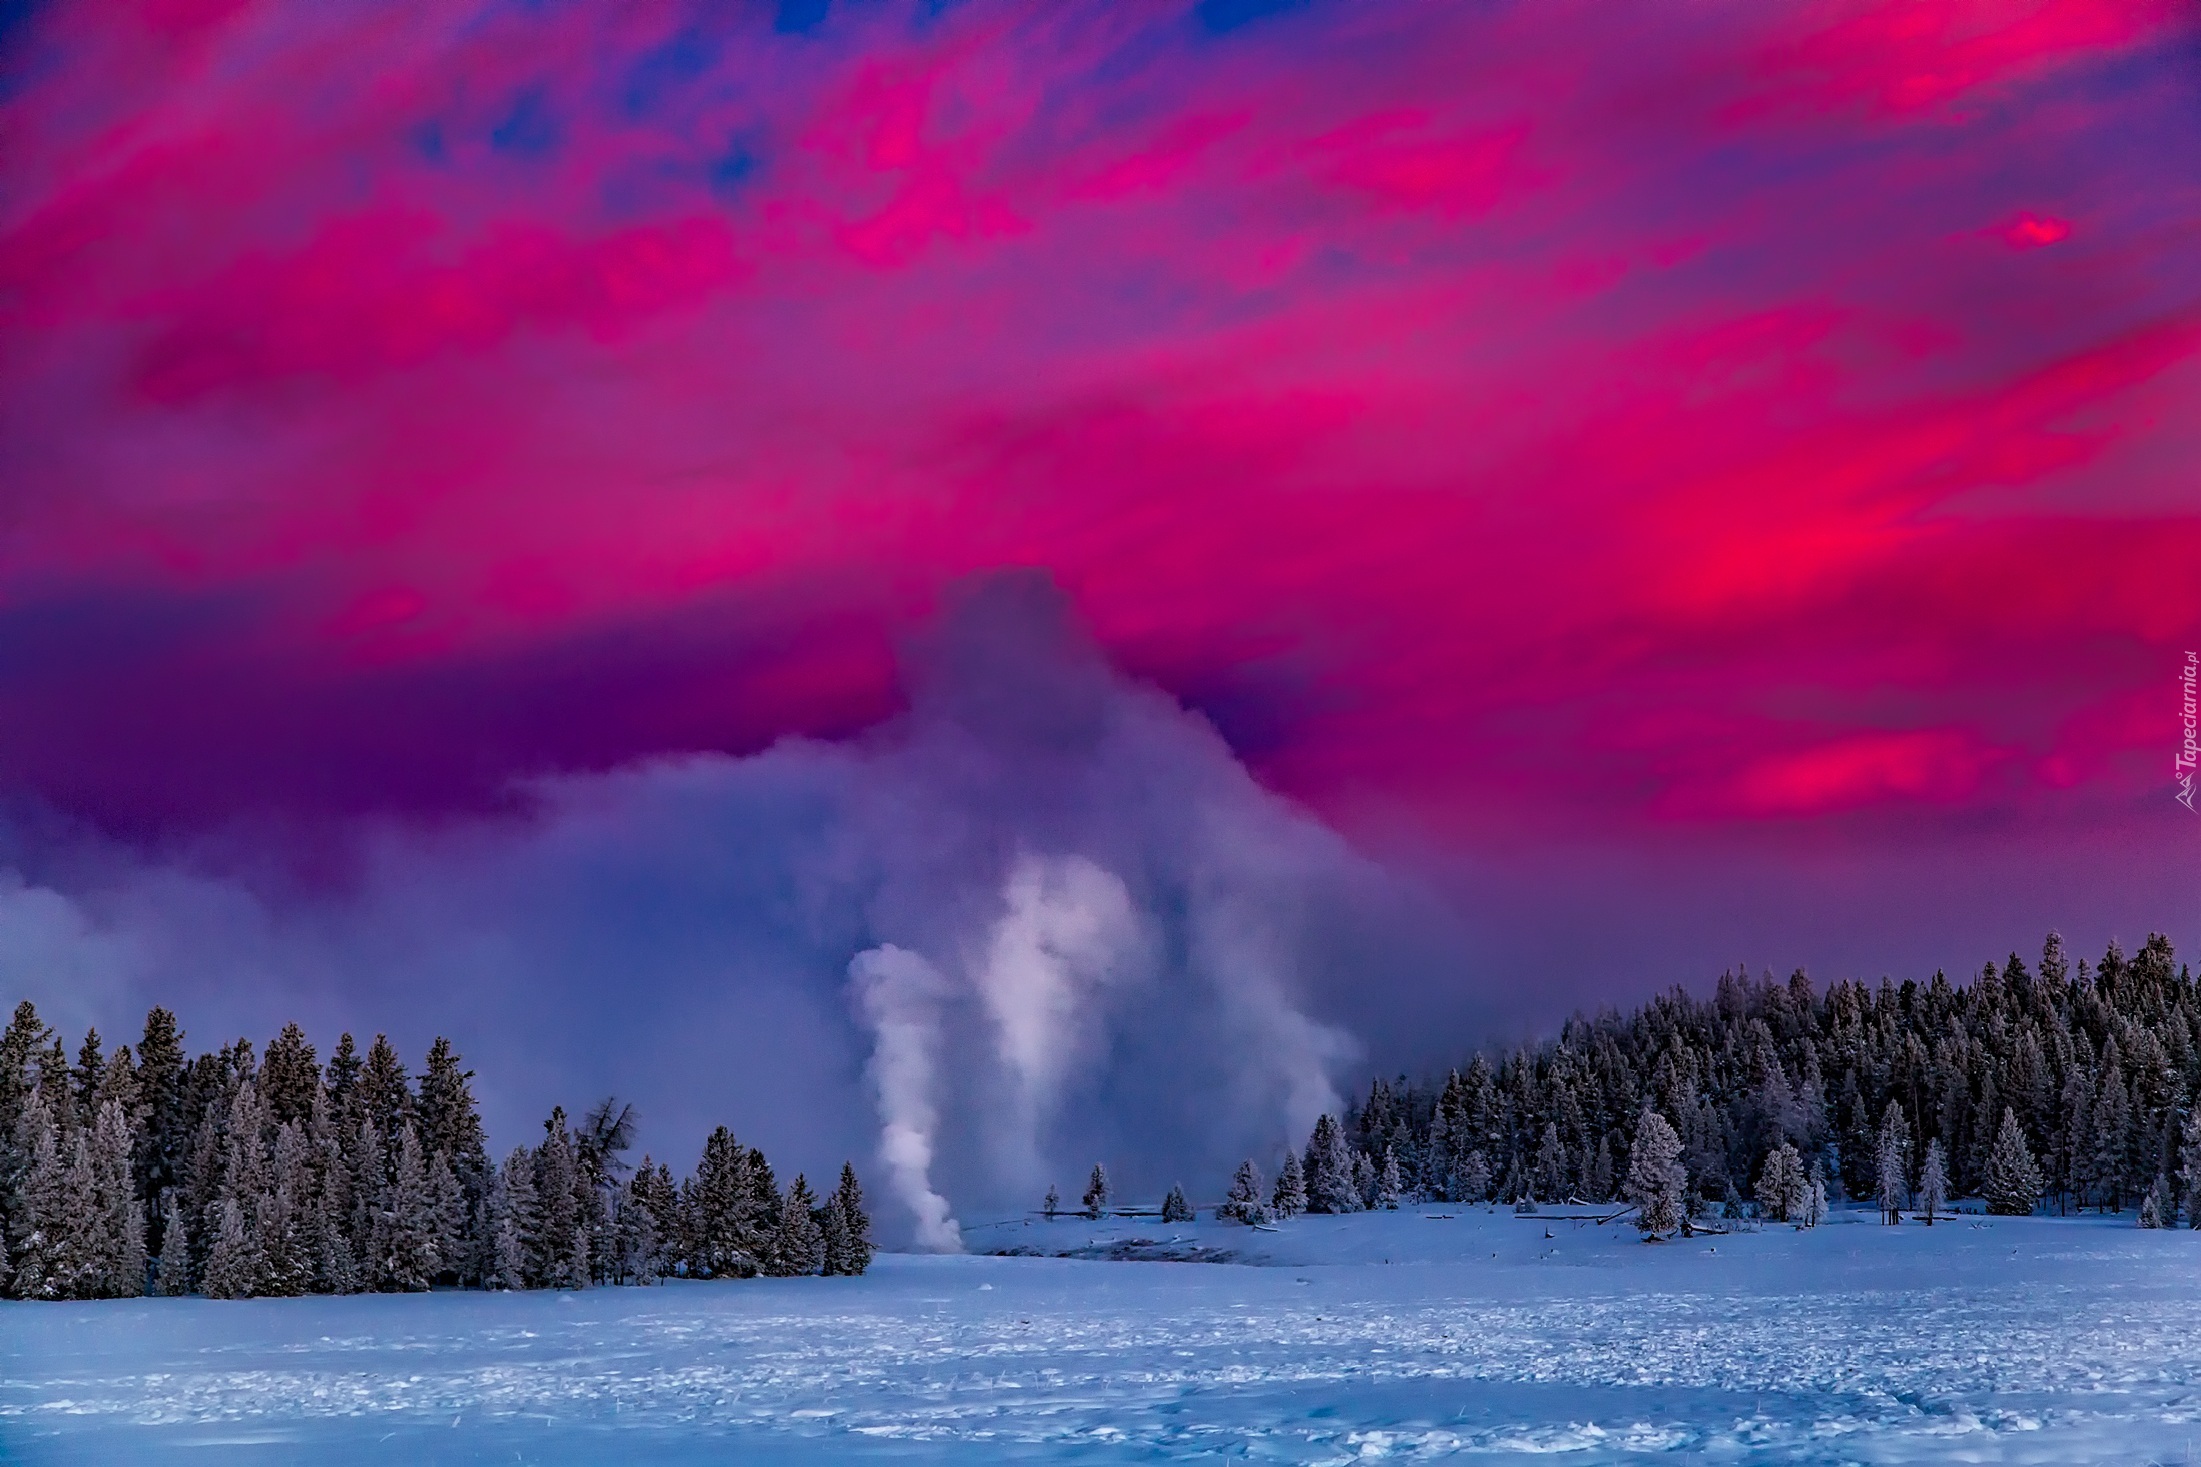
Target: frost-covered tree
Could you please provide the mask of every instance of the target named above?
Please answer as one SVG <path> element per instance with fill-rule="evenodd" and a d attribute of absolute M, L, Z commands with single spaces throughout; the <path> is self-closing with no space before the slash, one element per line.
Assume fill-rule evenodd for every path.
<path fill-rule="evenodd" d="M 1940 1138 L 1930 1140 L 1921 1166 L 1918 1193 L 1918 1204 L 1925 1223 L 1931 1227 L 1948 1200 L 1949 1180 L 1944 1150 Z"/>
<path fill-rule="evenodd" d="M 689 1235 L 688 1261 L 691 1272 L 708 1277 L 752 1277 L 759 1269 L 763 1244 L 750 1225 L 752 1186 L 750 1151 L 740 1145 L 728 1128 L 719 1126 L 710 1134 L 685 1196 Z"/>
<path fill-rule="evenodd" d="M 156 1266 L 156 1287 L 161 1296 L 180 1297 L 192 1292 L 191 1262 L 186 1226 L 178 1193 L 171 1187 L 163 1196 L 163 1242 Z"/>
<path fill-rule="evenodd" d="M 254 1297 L 260 1291 L 262 1271 L 258 1250 L 247 1223 L 245 1210 L 234 1196 L 226 1194 L 217 1199 L 214 1212 L 214 1237 L 200 1280 L 200 1291 L 210 1299 L 230 1299 Z"/>
<path fill-rule="evenodd" d="M 590 1283 L 589 1237 L 584 1225 L 580 1193 L 582 1183 L 564 1110 L 558 1106 L 545 1124 L 545 1139 L 536 1150 L 534 1180 L 539 1219 L 537 1234 L 538 1253 L 532 1270 L 546 1288 L 582 1289 Z"/>
<path fill-rule="evenodd" d="M 2159 1175 L 2143 1196 L 2138 1217 L 2138 1226 L 2144 1229 L 2159 1229 L 2171 1226 L 2174 1220 L 2174 1208 L 2170 1200 L 2171 1192 L 2168 1176 Z"/>
<path fill-rule="evenodd" d="M 1325 1112 L 1316 1122 L 1306 1148 L 1304 1163 L 1308 1211 L 1320 1214 L 1348 1213 L 1360 1210 L 1361 1202 L 1355 1183 L 1353 1154 L 1336 1119 Z"/>
<path fill-rule="evenodd" d="M 1288 1220 L 1308 1211 L 1309 1198 L 1300 1157 L 1294 1152 L 1287 1150 L 1271 1196 L 1271 1209 L 1277 1220 Z"/>
<path fill-rule="evenodd" d="M 1568 1193 L 1566 1182 L 1567 1156 L 1556 1123 L 1547 1123 L 1544 1128 L 1533 1166 L 1528 1194 L 1542 1201 L 1561 1201 Z"/>
<path fill-rule="evenodd" d="M 1374 1202 L 1376 1208 L 1384 1210 L 1397 1210 L 1402 1203 L 1403 1181 L 1395 1152 L 1387 1146 L 1383 1155 L 1383 1162 L 1377 1174 Z"/>
<path fill-rule="evenodd" d="M 1050 1184 L 1044 1199 L 1042 1209 L 1043 1215 L 1052 1220 L 1059 1215 L 1061 1208 L 1059 1189 L 1055 1185 Z"/>
<path fill-rule="evenodd" d="M 2180 1133 L 2179 1164 L 2180 1198 L 2189 1228 L 2201 1229 L 2201 1104 L 2188 1111 Z"/>
<path fill-rule="evenodd" d="M 1992 1214 L 2010 1216 L 2028 1216 L 2037 1206 L 2042 1188 L 2042 1179 L 2014 1111 L 2006 1107 L 1986 1171 L 1983 1189 L 1988 1211 Z"/>
<path fill-rule="evenodd" d="M 1161 1209 L 1160 1221 L 1171 1224 L 1188 1223 L 1194 1220 L 1193 1210 L 1187 1201 L 1181 1185 L 1173 1184 L 1164 1199 Z"/>
<path fill-rule="evenodd" d="M 1875 1160 L 1875 1200 L 1879 1203 L 1883 1222 L 1889 1224 L 1900 1223 L 1902 1211 L 1909 1206 L 1908 1165 L 1910 1138 L 1908 1124 L 1900 1108 L 1892 1102 L 1886 1110 L 1876 1143 Z"/>
<path fill-rule="evenodd" d="M 1103 1216 L 1111 1200 L 1111 1185 L 1103 1164 L 1096 1163 L 1092 1170 L 1082 1200 L 1085 1215 L 1088 1219 L 1097 1220 Z"/>
<path fill-rule="evenodd" d="M 824 1238 L 814 1211 L 817 1204 L 804 1176 L 799 1173 L 783 1195 L 765 1272 L 772 1277 L 796 1277 L 822 1273 L 824 1259 Z"/>
<path fill-rule="evenodd" d="M 873 1256 L 869 1217 L 862 1188 L 851 1163 L 845 1161 L 830 1206 L 842 1230 L 836 1253 L 829 1261 L 829 1271 L 846 1276 L 856 1276 L 867 1272 Z"/>
<path fill-rule="evenodd" d="M 429 1166 L 424 1158 L 415 1125 L 409 1117 L 400 1122 L 390 1178 L 378 1203 L 373 1255 L 373 1278 L 376 1289 L 393 1292 L 426 1292 L 442 1264 L 438 1252 L 439 1228 Z"/>
<path fill-rule="evenodd" d="M 1483 1150 L 1475 1149 L 1468 1152 L 1455 1172 L 1454 1192 L 1459 1200 L 1469 1202 L 1488 1202 L 1491 1193 L 1492 1177 L 1488 1160 Z"/>
<path fill-rule="evenodd" d="M 1218 1217 L 1250 1224 L 1266 1220 L 1267 1208 L 1263 1195 L 1266 1184 L 1254 1159 L 1248 1158 L 1239 1164 L 1222 1205 L 1218 1210 Z"/>
<path fill-rule="evenodd" d="M 484 1277 L 485 1286 L 495 1289 L 519 1290 L 537 1286 L 541 1281 L 533 1262 L 540 1252 L 538 1237 L 539 1219 L 534 1184 L 534 1156 L 527 1148 L 514 1148 L 496 1172 L 485 1202 L 484 1230 L 489 1240 L 489 1256 Z"/>
<path fill-rule="evenodd" d="M 1683 1191 L 1687 1179 L 1680 1160 L 1683 1149 L 1681 1139 L 1667 1119 L 1655 1110 L 1646 1109 L 1640 1116 L 1631 1153 L 1625 1191 L 1628 1200 L 1637 1206 L 1637 1226 L 1649 1238 L 1663 1237 L 1684 1226 Z"/>
<path fill-rule="evenodd" d="M 1793 1145 L 1784 1142 L 1768 1154 L 1755 1188 L 1755 1196 L 1764 1217 L 1776 1222 L 1800 1222 L 1810 1183 L 1802 1159 Z"/>
<path fill-rule="evenodd" d="M 30 1161 L 19 1183 L 15 1203 L 17 1241 L 11 1251 L 14 1266 L 13 1291 L 21 1299 L 59 1299 L 71 1297 L 75 1281 L 77 1249 L 74 1236 L 70 1168 L 61 1156 L 59 1131 L 45 1098 L 34 1090 L 27 1097 L 17 1122 L 18 1148 Z"/>
<path fill-rule="evenodd" d="M 1356 1150 L 1352 1152 L 1353 1162 L 1351 1194 L 1352 1210 L 1365 1210 L 1373 1205 L 1376 1187 L 1376 1167 L 1365 1152 Z"/>

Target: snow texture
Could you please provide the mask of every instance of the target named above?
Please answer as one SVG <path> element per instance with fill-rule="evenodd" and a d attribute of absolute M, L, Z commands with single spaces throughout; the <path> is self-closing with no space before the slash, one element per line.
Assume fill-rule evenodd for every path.
<path fill-rule="evenodd" d="M 881 1256 L 872 1275 L 537 1294 L 0 1305 L 0 1459 L 11 1463 L 224 1462 L 819 1463 L 870 1460 L 1102 1462 L 1209 1456 L 1280 1462 L 1673 1458 L 1725 1462 L 2186 1462 L 2201 1439 L 2201 1233 L 2137 1230 L 2128 1219 L 1954 1219 L 1883 1229 L 1872 1212 L 1840 1211 L 1825 1225 L 1645 1245 L 1629 1230 L 1540 1215 L 1429 1207 L 1292 1221 L 1273 1233 L 1220 1223 L 1037 1221 L 968 1228 L 973 1249 L 1236 1255 L 1241 1266 L 1020 1256 Z"/>

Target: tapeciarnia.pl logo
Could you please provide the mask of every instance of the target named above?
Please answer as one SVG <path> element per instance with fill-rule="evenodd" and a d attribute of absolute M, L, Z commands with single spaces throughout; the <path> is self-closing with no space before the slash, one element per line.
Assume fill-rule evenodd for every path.
<path fill-rule="evenodd" d="M 2197 745 L 2197 729 L 2201 729 L 2201 718 L 2197 718 L 2197 672 L 2201 672 L 2201 660 L 2194 651 L 2187 651 L 2181 674 L 2181 706 L 2182 744 L 2174 762 L 2174 775 L 2177 785 L 2177 801 L 2194 812 L 2194 781 L 2197 758 L 2201 758 L 2201 745 Z"/>

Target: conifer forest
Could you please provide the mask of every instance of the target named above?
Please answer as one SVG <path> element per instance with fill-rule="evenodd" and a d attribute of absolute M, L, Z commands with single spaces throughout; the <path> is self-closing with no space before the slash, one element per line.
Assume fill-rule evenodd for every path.
<path fill-rule="evenodd" d="M 1667 1233 L 1709 1213 L 1810 1224 L 1830 1199 L 1878 1203 L 1889 1222 L 1912 1212 L 1929 1219 L 1952 1198 L 1977 1198 L 1990 1214 L 2134 1210 L 2141 1226 L 2201 1225 L 2201 995 L 2167 939 L 2155 934 L 2130 958 L 2112 943 L 2097 962 L 2074 961 L 2052 933 L 2034 965 L 2015 953 L 1965 981 L 1839 982 L 1820 990 L 1800 971 L 1784 982 L 1727 973 L 1707 1000 L 1676 989 L 1627 1014 L 1576 1016 L 1552 1040 L 1476 1058 L 1438 1083 L 1377 1080 L 1343 1118 L 1321 1117 L 1302 1151 L 1285 1154 L 1272 1180 L 1249 1158 L 1233 1178 L 1222 1211 L 1246 1221 L 1397 1206 L 1401 1199 L 1536 1205 L 1567 1201 L 1637 1204 L 1645 1231 Z"/>
<path fill-rule="evenodd" d="M 195 1294 L 216 1298 L 419 1291 L 441 1286 L 507 1290 L 649 1284 L 673 1275 L 711 1279 L 864 1273 L 871 1260 L 870 1222 L 853 1166 L 822 1196 L 800 1175 L 782 1188 L 768 1159 L 721 1127 L 710 1135 L 693 1174 L 681 1179 L 648 1155 L 632 1164 L 633 1111 L 607 1099 L 577 1119 L 554 1109 L 538 1142 L 491 1159 L 467 1071 L 447 1040 L 436 1039 L 417 1078 L 381 1035 L 361 1054 L 347 1033 L 324 1065 L 297 1025 L 286 1026 L 259 1056 L 248 1041 L 189 1057 L 174 1015 L 155 1007 L 136 1046 L 105 1047 L 96 1031 L 85 1036 L 72 1063 L 63 1042 L 24 1001 L 0 1041 L 0 1281 L 10 1297 L 47 1300 Z"/>

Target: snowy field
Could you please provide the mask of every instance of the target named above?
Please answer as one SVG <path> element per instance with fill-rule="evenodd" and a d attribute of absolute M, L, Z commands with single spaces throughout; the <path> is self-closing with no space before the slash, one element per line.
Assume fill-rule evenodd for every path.
<path fill-rule="evenodd" d="M 1781 1229 L 1648 1247 L 1616 1229 L 1479 1212 L 1299 1219 L 1273 1234 L 1205 1221 L 1191 1227 L 1041 1223 L 974 1231 L 974 1244 L 1067 1249 L 1140 1237 L 1241 1252 L 1244 1265 L 1019 1257 L 882 1257 L 869 1277 L 505 1296 L 473 1294 L 214 1303 L 0 1304 L 0 1460 L 13 1464 L 219 1462 L 816 1463 L 877 1460 L 1106 1462 L 1204 1456 L 1298 1463 L 1374 1460 L 1603 1461 L 1655 1456 L 1705 1462 L 2201 1462 L 2201 1232 L 2143 1232 L 2126 1221 L 1968 1218 L 1889 1230 L 1846 1211 L 1812 1234 Z"/>

